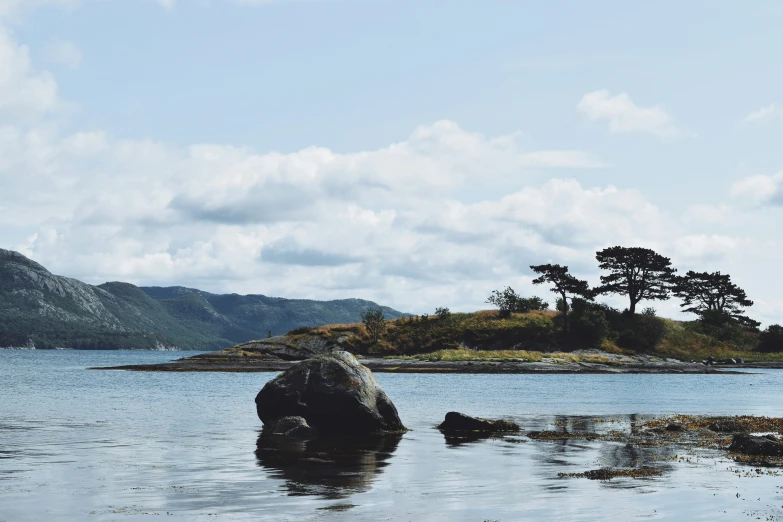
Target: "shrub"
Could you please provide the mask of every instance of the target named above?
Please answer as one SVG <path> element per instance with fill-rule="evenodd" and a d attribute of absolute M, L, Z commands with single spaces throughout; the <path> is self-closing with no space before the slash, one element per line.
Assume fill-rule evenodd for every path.
<path fill-rule="evenodd" d="M 286 335 L 296 335 L 307 334 L 312 333 L 315 329 L 314 327 L 308 326 L 302 326 L 289 331 Z M 268 335 L 269 338 L 272 335 Z"/>
<path fill-rule="evenodd" d="M 626 317 L 624 326 L 620 331 L 617 340 L 617 345 L 621 347 L 637 351 L 653 351 L 666 332 L 666 327 L 664 321 L 654 315 L 644 314 L 640 315 Z"/>
<path fill-rule="evenodd" d="M 609 331 L 609 322 L 607 321 L 605 312 L 599 307 L 589 307 L 575 314 L 575 318 L 571 323 L 571 328 L 570 333 L 574 338 L 587 343 L 592 346 L 598 346 L 604 338 L 608 337 Z"/>
<path fill-rule="evenodd" d="M 451 313 L 448 307 L 438 307 L 435 311 L 435 315 L 440 319 L 445 321 L 451 318 Z"/>
<path fill-rule="evenodd" d="M 759 334 L 759 338 L 760 342 L 757 348 L 757 351 L 762 352 L 779 352 L 783 351 L 783 326 L 775 324 L 769 326 Z"/>
<path fill-rule="evenodd" d="M 386 327 L 384 314 L 382 308 L 369 308 L 361 314 L 362 321 L 369 335 L 373 342 L 377 342 L 382 334 L 385 332 Z"/>
<path fill-rule="evenodd" d="M 536 296 L 526 298 L 518 295 L 511 287 L 507 287 L 502 291 L 494 290 L 486 302 L 498 307 L 499 311 L 498 315 L 502 318 L 506 318 L 510 316 L 512 312 L 519 312 L 524 313 L 536 310 L 546 310 L 550 306 L 547 302 Z"/>
<path fill-rule="evenodd" d="M 549 303 L 540 298 L 536 296 L 528 298 L 519 297 L 514 308 L 514 312 L 528 312 L 538 310 L 538 311 L 545 310 L 549 309 Z"/>

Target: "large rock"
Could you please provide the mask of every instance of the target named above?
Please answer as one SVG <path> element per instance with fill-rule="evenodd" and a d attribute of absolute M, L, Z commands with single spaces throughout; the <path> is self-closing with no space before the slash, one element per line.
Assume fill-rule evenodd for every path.
<path fill-rule="evenodd" d="M 462 431 L 483 432 L 490 432 L 495 433 L 497 432 L 520 431 L 520 427 L 516 424 L 512 422 L 500 420 L 490 420 L 473 417 L 457 412 L 448 412 L 445 417 L 444 421 L 437 428 L 444 432 L 458 432 Z"/>
<path fill-rule="evenodd" d="M 283 417 L 294 416 L 303 417 L 309 426 L 323 433 L 358 434 L 405 431 L 394 404 L 380 387 L 369 369 L 360 364 L 354 356 L 348 352 L 338 351 L 316 356 L 296 364 L 266 384 L 255 399 L 258 416 L 266 425 Z"/>
<path fill-rule="evenodd" d="M 765 437 L 738 434 L 733 437 L 732 442 L 728 449 L 731 451 L 753 456 L 759 456 L 778 457 L 783 456 L 783 444 Z"/>

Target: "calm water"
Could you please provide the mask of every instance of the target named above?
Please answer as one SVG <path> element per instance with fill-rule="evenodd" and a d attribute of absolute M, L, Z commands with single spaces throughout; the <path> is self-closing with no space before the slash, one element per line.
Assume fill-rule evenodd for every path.
<path fill-rule="evenodd" d="M 783 415 L 783 371 L 738 376 L 680 375 L 376 375 L 412 431 L 401 438 L 349 442 L 341 448 L 316 443 L 257 447 L 261 424 L 255 415 L 254 395 L 273 374 L 150 373 L 87 371 L 88 366 L 160 362 L 178 357 L 176 353 L 146 352 L 0 351 L 0 521 L 153 520 L 169 517 L 185 520 L 457 520 L 754 520 L 759 516 L 783 521 L 783 478 L 773 475 L 745 477 L 747 470 L 723 459 L 719 452 L 664 448 L 637 448 L 606 442 L 533 442 L 521 437 L 463 442 L 447 441 L 434 427 L 449 410 L 514 420 L 526 430 L 548 428 L 567 420 L 591 432 L 623 427 L 631 414 L 689 413 Z M 580 472 L 604 466 L 633 466 L 654 465 L 664 469 L 664 476 L 644 480 L 618 479 L 606 482 L 558 478 L 558 473 Z"/>

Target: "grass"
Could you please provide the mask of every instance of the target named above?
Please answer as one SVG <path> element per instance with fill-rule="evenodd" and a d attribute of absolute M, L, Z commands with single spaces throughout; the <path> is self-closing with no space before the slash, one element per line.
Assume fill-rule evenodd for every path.
<path fill-rule="evenodd" d="M 334 341 L 340 340 L 340 346 L 354 354 L 431 361 L 498 361 L 519 360 L 533 362 L 547 360 L 557 363 L 613 363 L 611 355 L 633 355 L 639 352 L 632 350 L 624 339 L 622 330 L 628 323 L 616 318 L 609 335 L 598 343 L 589 343 L 561 333 L 559 314 L 553 311 L 539 311 L 512 314 L 506 318 L 500 318 L 495 310 L 485 310 L 472 313 L 455 313 L 445 318 L 433 316 L 399 318 L 387 321 L 385 331 L 378 340 L 373 340 L 362 323 L 333 324 L 319 327 L 297 329 L 288 335 L 289 341 L 295 344 L 311 336 L 317 336 Z M 758 341 L 758 333 L 741 331 L 725 332 L 710 330 L 696 323 L 685 323 L 658 317 L 656 342 L 651 340 L 651 347 L 637 348 L 650 355 L 687 361 L 692 360 L 700 361 L 709 357 L 719 360 L 741 358 L 746 362 L 783 362 L 783 352 L 770 354 L 752 351 Z M 575 349 L 601 349 L 606 355 L 572 353 Z M 638 335 L 646 335 L 642 328 Z"/>
<path fill-rule="evenodd" d="M 683 323 L 667 319 L 661 319 L 665 326 L 665 335 L 655 348 L 654 355 L 682 360 L 701 360 L 711 357 L 718 359 L 742 358 L 746 362 L 783 362 L 783 352 L 771 353 L 754 352 L 749 348 L 753 345 L 749 342 L 741 344 L 718 339 L 690 329 Z"/>
<path fill-rule="evenodd" d="M 538 362 L 542 360 L 543 356 L 540 352 L 532 352 L 524 350 L 496 350 L 478 351 L 463 349 L 447 349 L 425 354 L 420 354 L 409 356 L 389 356 L 389 358 L 395 358 L 411 360 L 442 361 L 477 361 L 500 360 L 523 360 L 529 362 Z"/>
<path fill-rule="evenodd" d="M 613 361 L 607 356 L 598 354 L 587 354 L 560 352 L 547 353 L 538 351 L 516 350 L 470 350 L 464 349 L 458 349 L 440 350 L 435 352 L 405 356 L 385 356 L 389 359 L 417 360 L 434 362 L 447 361 L 508 361 L 541 362 L 546 360 L 557 363 L 597 363 L 608 364 Z"/>

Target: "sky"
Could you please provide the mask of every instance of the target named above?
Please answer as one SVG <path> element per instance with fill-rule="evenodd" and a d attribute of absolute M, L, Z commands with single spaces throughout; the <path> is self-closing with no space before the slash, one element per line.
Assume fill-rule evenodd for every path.
<path fill-rule="evenodd" d="M 555 300 L 545 287 L 532 286 L 531 264 L 558 263 L 595 285 L 600 279 L 594 252 L 613 245 L 649 247 L 668 257 L 679 270 L 728 272 L 755 303 L 748 314 L 766 324 L 783 322 L 783 243 L 779 229 L 783 216 L 783 6 L 779 2 L 693 1 L 689 2 L 421 0 L 0 0 L 0 247 L 17 250 L 57 273 L 95 284 L 116 280 L 142 285 L 182 285 L 214 292 L 320 299 L 365 298 L 411 313 L 430 313 L 442 305 L 459 312 L 481 309 L 492 290 L 511 286 L 520 293 Z M 662 315 L 685 320 L 674 300 L 650 303 Z M 607 298 L 612 305 L 627 306 L 621 298 Z"/>

